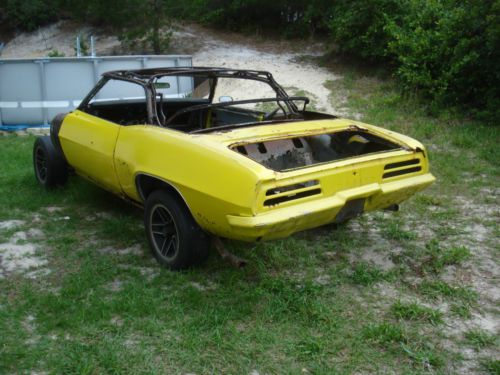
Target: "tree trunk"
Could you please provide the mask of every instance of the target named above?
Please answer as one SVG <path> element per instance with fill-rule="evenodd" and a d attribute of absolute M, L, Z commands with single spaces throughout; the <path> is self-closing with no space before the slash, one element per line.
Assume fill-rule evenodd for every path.
<path fill-rule="evenodd" d="M 160 54 L 161 52 L 160 34 L 160 30 L 161 24 L 160 23 L 163 18 L 162 15 L 162 7 L 161 0 L 154 0 L 153 5 L 154 13 L 152 17 L 152 38 L 154 54 Z"/>

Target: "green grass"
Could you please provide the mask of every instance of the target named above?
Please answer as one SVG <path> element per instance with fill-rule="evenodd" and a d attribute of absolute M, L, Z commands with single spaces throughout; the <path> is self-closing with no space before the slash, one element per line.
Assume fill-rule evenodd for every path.
<path fill-rule="evenodd" d="M 363 262 L 355 264 L 352 268 L 352 272 L 349 276 L 350 280 L 355 284 L 357 284 L 365 286 L 369 286 L 381 281 L 390 280 L 392 276 L 391 273 L 385 272 L 375 267 Z"/>
<path fill-rule="evenodd" d="M 382 345 L 386 346 L 390 344 L 397 343 L 404 343 L 408 341 L 407 335 L 404 329 L 401 325 L 389 323 L 374 323 L 368 325 L 364 327 L 363 332 L 363 338 Z"/>
<path fill-rule="evenodd" d="M 24 373 L 37 372 L 90 374 L 119 373 L 191 373 L 202 374 L 295 373 L 334 374 L 367 373 L 448 373 L 465 358 L 459 352 L 472 347 L 485 350 L 497 344 L 483 331 L 456 338 L 445 335 L 449 322 L 465 323 L 478 308 L 490 302 L 460 279 L 445 281 L 455 273 L 466 280 L 481 254 L 496 262 L 495 233 L 499 234 L 497 215 L 477 215 L 471 207 L 464 211 L 463 202 L 490 207 L 499 203 L 495 197 L 486 197 L 481 189 L 498 187 L 498 130 L 450 116 L 431 117 L 421 105 L 410 98 L 402 97 L 390 82 L 374 79 L 354 71 L 346 71 L 344 78 L 331 85 L 333 91 L 347 97 L 347 107 L 364 115 L 363 120 L 414 136 L 428 146 L 432 169 L 438 183 L 401 205 L 401 212 L 368 214 L 337 228 L 325 227 L 297 234 L 284 240 L 254 244 L 226 241 L 227 248 L 250 262 L 244 270 L 233 269 L 212 252 L 207 263 L 196 269 L 175 273 L 160 268 L 151 258 L 142 228 L 142 212 L 74 175 L 66 186 L 49 193 L 36 186 L 31 165 L 31 149 L 35 137 L 0 137 L 0 220 L 23 220 L 23 225 L 0 232 L 0 244 L 9 243 L 16 232 L 38 229 L 45 235 L 26 239 L 37 246 L 37 255 L 48 262 L 40 268 L 51 272 L 29 280 L 25 271 L 10 273 L 0 281 L 0 373 Z M 498 374 L 498 360 L 483 358 L 479 369 Z M 483 225 L 488 234 L 479 243 L 469 227 L 472 223 Z M 455 340 L 455 349 L 444 346 L 448 340 Z M 387 264 L 375 261 L 384 254 Z M 140 252 L 118 252 L 132 247 Z"/>
<path fill-rule="evenodd" d="M 472 346 L 477 350 L 482 349 L 482 348 L 495 345 L 497 338 L 493 335 L 483 330 L 477 329 L 473 329 L 465 332 L 465 339 L 468 344 Z"/>
<path fill-rule="evenodd" d="M 437 310 L 414 303 L 405 303 L 398 301 L 391 306 L 391 311 L 395 318 L 404 320 L 415 321 L 428 322 L 435 325 L 438 324 L 443 323 L 443 313 Z"/>
<path fill-rule="evenodd" d="M 482 361 L 482 368 L 488 373 L 492 375 L 496 375 L 500 374 L 500 360 L 491 359 L 487 359 Z"/>
<path fill-rule="evenodd" d="M 478 296 L 477 292 L 467 287 L 448 285 L 450 284 L 440 280 L 424 280 L 418 287 L 419 291 L 425 296 L 432 298 L 436 298 L 441 297 L 464 301 L 470 303 L 475 302 Z"/>
<path fill-rule="evenodd" d="M 403 229 L 402 224 L 394 221 L 390 221 L 384 225 L 383 230 L 383 234 L 386 238 L 396 240 L 402 241 L 407 240 L 413 240 L 417 238 L 417 234 L 411 231 Z"/>

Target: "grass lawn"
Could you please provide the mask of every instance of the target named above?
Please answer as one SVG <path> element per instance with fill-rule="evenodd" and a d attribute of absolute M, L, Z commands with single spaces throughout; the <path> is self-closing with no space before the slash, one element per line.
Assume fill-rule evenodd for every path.
<path fill-rule="evenodd" d="M 498 129 L 448 116 L 430 117 L 415 100 L 402 98 L 392 84 L 350 69 L 343 71 L 343 80 L 325 83 L 332 91 L 332 102 L 341 94 L 349 110 L 362 115 L 362 120 L 407 134 L 421 140 L 429 149 L 432 170 L 438 179 L 432 187 L 402 205 L 398 213 L 382 212 L 367 214 L 336 229 L 327 227 L 301 233 L 284 240 L 258 244 L 227 243 L 228 249 L 250 261 L 242 271 L 232 268 L 213 252 L 207 264 L 188 272 L 176 273 L 162 269 L 150 256 L 143 231 L 141 211 L 75 176 L 66 187 L 47 193 L 35 184 L 31 160 L 34 136 L 1 136 L 0 146 L 0 373 L 28 373 L 32 372 L 93 374 L 110 373 L 152 374 L 223 374 L 478 373 L 500 374 L 498 331 L 499 313 L 499 134 Z"/>

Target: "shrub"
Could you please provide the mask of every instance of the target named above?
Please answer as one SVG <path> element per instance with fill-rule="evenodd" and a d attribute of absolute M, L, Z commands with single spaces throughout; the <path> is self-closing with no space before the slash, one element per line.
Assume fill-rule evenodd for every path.
<path fill-rule="evenodd" d="M 399 0 L 360 0 L 356 1 L 344 0 L 334 1 L 332 16 L 329 22 L 329 28 L 334 41 L 338 44 L 339 50 L 372 61 L 381 61 L 385 59 L 388 53 L 387 48 L 391 38 L 390 34 L 385 27 L 389 22 L 397 22 L 401 19 L 403 11 L 403 1 Z"/>
<path fill-rule="evenodd" d="M 385 30 L 390 35 L 386 54 L 396 61 L 396 75 L 406 90 L 416 90 L 433 102 L 435 106 L 451 105 L 464 107 L 480 117 L 487 117 L 494 121 L 499 119 L 500 95 L 500 73 L 497 68 L 500 57 L 498 50 L 500 39 L 499 17 L 500 1 L 485 1 L 479 2 L 471 0 L 461 1 L 453 0 L 443 1 L 405 0 L 405 12 L 399 23 L 393 18 L 387 23 Z"/>
<path fill-rule="evenodd" d="M 18 29 L 24 31 L 32 31 L 40 26 L 48 23 L 56 19 L 57 14 L 55 0 L 43 1 L 45 0 L 7 0 L 4 6 L 4 18 L 11 28 Z"/>

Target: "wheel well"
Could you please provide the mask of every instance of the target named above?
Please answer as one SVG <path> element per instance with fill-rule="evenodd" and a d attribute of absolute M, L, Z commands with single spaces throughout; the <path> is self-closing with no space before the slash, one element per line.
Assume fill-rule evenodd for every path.
<path fill-rule="evenodd" d="M 172 196 L 176 198 L 181 202 L 189 209 L 189 208 L 183 197 L 175 187 L 169 183 L 162 180 L 156 177 L 151 176 L 143 174 L 141 174 L 136 177 L 136 184 L 139 195 L 141 199 L 145 202 L 148 196 L 153 192 L 157 190 L 163 190 L 167 192 Z"/>

